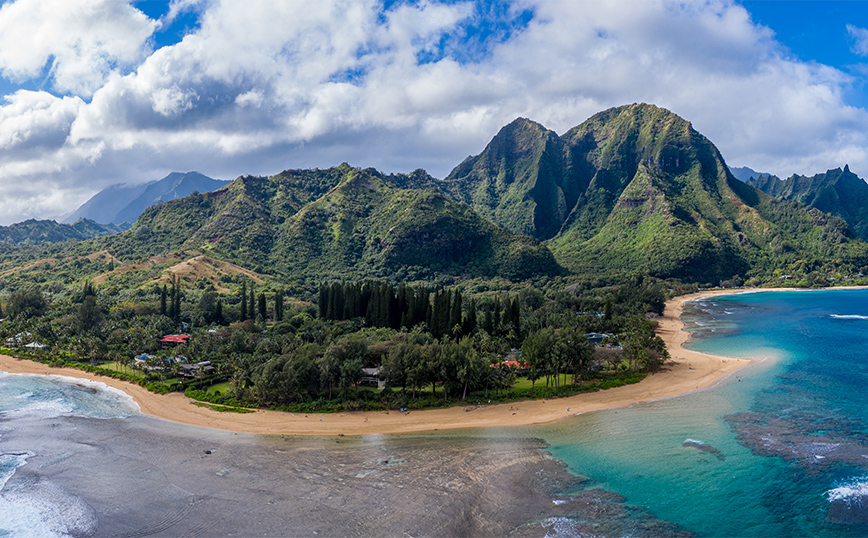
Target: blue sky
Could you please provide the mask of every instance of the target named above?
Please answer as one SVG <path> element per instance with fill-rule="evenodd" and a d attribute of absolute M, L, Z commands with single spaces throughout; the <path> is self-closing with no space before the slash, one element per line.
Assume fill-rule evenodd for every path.
<path fill-rule="evenodd" d="M 634 102 L 654 103 L 683 116 L 718 146 L 728 163 L 785 176 L 795 173 L 811 174 L 847 164 L 864 178 L 868 171 L 868 2 L 693 0 L 294 0 L 290 2 L 209 0 L 0 0 L 0 197 L 0 224 L 67 214 L 107 185 L 155 180 L 171 172 L 195 170 L 223 180 L 245 174 L 270 175 L 287 168 L 326 167 L 344 163 L 396 173 L 422 168 L 441 178 L 468 155 L 479 153 L 503 125 L 526 116 L 561 134 L 601 110 Z"/>
<path fill-rule="evenodd" d="M 740 1 L 750 13 L 755 22 L 767 26 L 775 32 L 775 39 L 788 49 L 794 56 L 805 62 L 817 62 L 835 67 L 857 78 L 852 89 L 847 92 L 847 102 L 864 107 L 868 102 L 866 91 L 866 58 L 853 51 L 856 40 L 847 30 L 847 24 L 864 27 L 868 26 L 868 0 L 803 0 L 795 1 L 773 0 Z"/>

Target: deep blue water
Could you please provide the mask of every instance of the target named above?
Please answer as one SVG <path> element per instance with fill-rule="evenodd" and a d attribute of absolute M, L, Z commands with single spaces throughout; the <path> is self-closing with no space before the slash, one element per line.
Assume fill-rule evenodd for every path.
<path fill-rule="evenodd" d="M 716 297 L 690 303 L 683 316 L 693 334 L 689 348 L 732 357 L 757 357 L 757 363 L 741 370 L 716 387 L 667 400 L 588 415 L 543 430 L 555 456 L 566 462 L 574 473 L 592 478 L 590 486 L 621 493 L 629 502 L 702 537 L 837 536 L 868 536 L 868 297 L 868 290 L 831 291 L 764 292 Z"/>

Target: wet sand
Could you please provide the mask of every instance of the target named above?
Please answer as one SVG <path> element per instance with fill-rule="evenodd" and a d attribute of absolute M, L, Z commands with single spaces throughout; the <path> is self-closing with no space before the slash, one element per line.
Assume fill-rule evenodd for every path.
<path fill-rule="evenodd" d="M 586 489 L 586 481 L 567 472 L 564 464 L 547 455 L 545 442 L 530 437 L 490 436 L 483 432 L 461 435 L 374 436 L 347 438 L 302 438 L 238 434 L 169 423 L 144 416 L 120 420 L 60 418 L 50 422 L 19 420 L 2 438 L 3 450 L 40 447 L 26 465 L 19 468 L 5 489 L 16 495 L 47 500 L 59 506 L 65 523 L 80 521 L 74 537 L 287 536 L 632 536 L 650 538 L 690 536 L 670 523 L 658 520 L 643 509 L 625 505 L 621 496 L 595 488 Z M 93 516 L 81 522 L 82 506 Z"/>
<path fill-rule="evenodd" d="M 0 355 L 0 370 L 7 372 L 65 376 L 99 381 L 125 392 L 135 400 L 143 413 L 180 423 L 237 432 L 272 435 L 326 436 L 404 433 L 467 428 L 520 426 L 550 423 L 569 416 L 600 410 L 627 406 L 642 402 L 672 397 L 711 386 L 738 369 L 750 363 L 750 359 L 741 359 L 711 355 L 688 350 L 682 347 L 689 337 L 680 318 L 684 303 L 707 296 L 736 293 L 730 290 L 722 290 L 677 297 L 667 302 L 663 316 L 658 319 L 658 334 L 665 342 L 671 356 L 660 372 L 649 375 L 639 383 L 596 392 L 555 399 L 535 400 L 468 408 L 457 406 L 449 408 L 407 412 L 390 411 L 302 414 L 263 410 L 245 414 L 221 412 L 194 405 L 193 401 L 178 393 L 159 395 L 149 392 L 138 385 L 69 368 L 56 368 L 32 361 Z"/>

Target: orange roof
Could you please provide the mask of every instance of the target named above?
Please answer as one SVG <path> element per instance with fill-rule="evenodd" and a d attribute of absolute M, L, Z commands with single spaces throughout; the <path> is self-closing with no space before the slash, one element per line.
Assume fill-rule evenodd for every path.
<path fill-rule="evenodd" d="M 515 367 L 521 369 L 527 368 L 526 363 L 513 360 L 505 360 L 500 363 L 489 365 L 492 367 L 500 366 L 501 364 L 510 367 Z"/>
<path fill-rule="evenodd" d="M 170 343 L 187 343 L 191 335 L 185 334 L 180 334 L 178 335 L 167 335 L 162 338 L 159 342 Z"/>

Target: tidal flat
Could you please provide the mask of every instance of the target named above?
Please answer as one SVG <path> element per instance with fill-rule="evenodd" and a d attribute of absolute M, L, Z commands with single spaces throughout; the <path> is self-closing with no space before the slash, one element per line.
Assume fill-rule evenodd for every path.
<path fill-rule="evenodd" d="M 598 489 L 585 489 L 584 480 L 567 472 L 564 464 L 548 455 L 544 441 L 530 437 L 513 438 L 501 432 L 487 437 L 485 430 L 450 435 L 374 436 L 319 439 L 238 434 L 176 424 L 145 416 L 104 419 L 81 417 L 5 417 L 0 424 L 0 453 L 28 453 L 27 460 L 7 482 L 1 493 L 11 507 L 16 499 L 37 499 L 63 521 L 53 526 L 69 536 L 124 537 L 165 536 L 527 536 L 688 536 L 669 523 L 659 521 L 643 510 L 625 505 L 621 496 Z"/>

